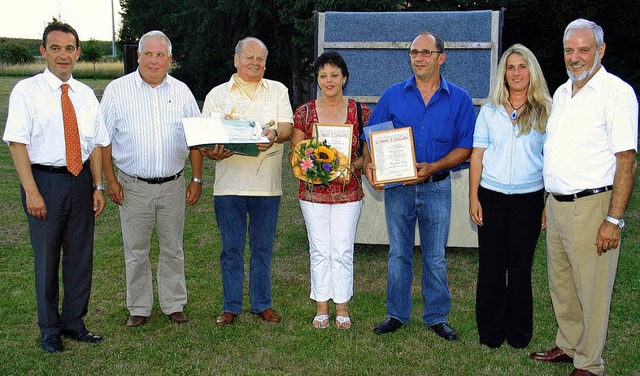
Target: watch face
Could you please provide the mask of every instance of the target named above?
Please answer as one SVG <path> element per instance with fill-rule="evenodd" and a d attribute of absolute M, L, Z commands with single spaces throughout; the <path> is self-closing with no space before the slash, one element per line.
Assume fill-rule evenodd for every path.
<path fill-rule="evenodd" d="M 620 219 L 617 225 L 621 230 L 625 225 L 625 223 L 624 219 Z"/>

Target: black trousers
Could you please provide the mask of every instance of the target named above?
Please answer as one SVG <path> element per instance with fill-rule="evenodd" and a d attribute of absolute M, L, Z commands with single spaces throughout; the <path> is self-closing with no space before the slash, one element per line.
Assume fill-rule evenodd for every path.
<path fill-rule="evenodd" d="M 86 166 L 77 177 L 69 173 L 58 173 L 32 169 L 34 178 L 47 209 L 46 220 L 39 220 L 27 214 L 32 247 L 34 252 L 35 285 L 39 326 L 43 334 L 59 334 L 63 329 L 75 330 L 84 327 L 83 318 L 87 312 L 91 287 L 92 273 L 94 227 L 93 206 L 93 183 L 90 169 Z M 61 260 L 64 291 L 61 311 L 59 311 L 59 269 Z M 20 188 L 23 205 L 26 213 L 26 199 L 24 189 Z"/>
<path fill-rule="evenodd" d="M 483 226 L 478 226 L 479 254 L 479 261 L 476 302 L 476 318 L 480 342 L 491 347 L 498 347 L 506 340 L 512 347 L 519 348 L 526 347 L 532 338 L 533 328 L 533 304 L 531 282 L 532 265 L 535 248 L 540 232 L 542 211 L 544 206 L 543 190 L 525 194 L 506 195 L 480 187 L 479 198 L 483 211 Z"/>

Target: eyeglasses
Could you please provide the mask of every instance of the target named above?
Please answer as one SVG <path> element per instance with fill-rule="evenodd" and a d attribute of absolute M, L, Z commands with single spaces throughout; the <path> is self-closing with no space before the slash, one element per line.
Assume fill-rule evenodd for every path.
<path fill-rule="evenodd" d="M 435 51 L 426 49 L 424 50 L 416 50 L 414 49 L 409 51 L 409 56 L 412 58 L 417 58 L 418 56 L 419 55 L 423 57 L 429 57 L 433 55 L 435 53 L 440 54 L 444 52 L 440 51 Z"/>

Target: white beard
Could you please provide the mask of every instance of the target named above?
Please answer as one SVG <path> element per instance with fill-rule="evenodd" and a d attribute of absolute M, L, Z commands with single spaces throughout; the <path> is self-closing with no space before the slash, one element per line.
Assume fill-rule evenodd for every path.
<path fill-rule="evenodd" d="M 600 64 L 600 59 L 598 54 L 596 52 L 595 60 L 594 58 L 594 63 L 591 68 L 579 75 L 573 75 L 569 69 L 567 69 L 567 73 L 571 81 L 576 82 L 581 81 L 589 77 Z"/>

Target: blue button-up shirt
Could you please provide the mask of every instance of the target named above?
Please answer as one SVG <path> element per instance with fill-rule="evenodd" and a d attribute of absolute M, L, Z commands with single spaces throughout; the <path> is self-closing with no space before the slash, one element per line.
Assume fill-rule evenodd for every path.
<path fill-rule="evenodd" d="M 394 85 L 386 89 L 375 108 L 368 122 L 369 126 L 392 120 L 395 128 L 412 127 L 416 159 L 418 163 L 426 162 L 431 163 L 441 159 L 454 149 L 459 148 L 472 148 L 475 117 L 473 105 L 470 95 L 463 89 L 447 81 L 441 76 L 441 85 L 431 98 L 426 105 L 416 85 L 414 75 L 408 80 Z M 460 170 L 461 166 L 455 166 L 452 171 Z"/>

